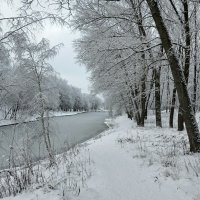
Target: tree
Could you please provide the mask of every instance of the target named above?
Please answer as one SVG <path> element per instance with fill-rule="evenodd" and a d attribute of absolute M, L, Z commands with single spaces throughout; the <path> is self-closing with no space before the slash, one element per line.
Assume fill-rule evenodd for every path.
<path fill-rule="evenodd" d="M 29 106 L 31 112 L 39 115 L 41 123 L 42 135 L 44 139 L 45 146 L 49 156 L 50 164 L 51 166 L 54 162 L 54 160 L 48 125 L 46 121 L 45 114 L 47 110 L 48 110 L 50 106 L 49 102 L 50 98 L 48 98 L 48 92 L 51 91 L 51 95 L 56 96 L 55 90 L 52 90 L 52 88 L 48 88 L 49 84 L 49 77 L 53 72 L 53 68 L 48 62 L 48 60 L 55 56 L 58 52 L 61 45 L 58 45 L 51 48 L 48 41 L 46 39 L 42 39 L 38 44 L 34 44 L 25 39 L 20 42 L 24 44 L 20 46 L 21 50 L 19 54 L 17 55 L 17 59 L 19 63 L 18 65 L 18 69 L 23 76 L 23 81 L 30 83 L 32 88 L 35 92 L 32 100 L 28 102 Z"/>
<path fill-rule="evenodd" d="M 172 98 L 172 108 L 174 107 L 176 90 L 179 98 L 180 108 L 184 108 L 183 115 L 190 143 L 191 151 L 199 151 L 199 133 L 196 121 L 192 110 L 191 103 L 187 87 L 189 79 L 190 61 L 191 48 L 190 50 L 191 39 L 189 19 L 189 6 L 187 1 L 183 0 L 182 4 L 184 12 L 183 17 L 179 15 L 177 8 L 173 1 L 165 2 L 160 1 L 160 5 L 155 1 L 147 0 L 142 2 L 135 0 L 122 1 L 124 3 L 108 2 L 99 2 L 87 0 L 88 1 L 80 1 L 74 6 L 75 11 L 73 22 L 74 27 L 84 32 L 84 36 L 77 43 L 78 59 L 87 66 L 88 70 L 91 71 L 93 84 L 94 88 L 98 91 L 110 92 L 118 104 L 123 106 L 127 113 L 136 113 L 135 117 L 140 125 L 144 125 L 145 114 L 147 109 L 153 105 L 149 101 L 155 102 L 156 116 L 156 122 L 157 126 L 161 126 L 161 104 L 163 93 L 169 96 L 170 85 L 169 76 L 173 79 L 175 86 Z M 168 72 L 167 88 L 165 82 L 161 87 L 160 78 L 166 70 L 162 70 L 162 66 L 171 66 L 172 77 Z M 172 21 L 166 19 L 167 29 L 163 19 L 169 15 L 169 8 L 173 10 Z M 159 5 L 166 9 L 165 13 L 160 12 Z M 153 84 L 155 84 L 155 92 L 153 97 L 152 94 Z M 180 63 L 184 64 L 184 69 L 182 69 Z M 172 41 L 169 34 L 174 36 Z M 165 93 L 163 92 L 166 87 L 168 91 Z M 174 22 L 178 20 L 178 26 Z M 173 120 L 169 124 L 173 126 Z M 170 119 L 172 120 L 173 110 Z M 179 54 L 178 58 L 175 56 Z"/>
<path fill-rule="evenodd" d="M 191 103 L 187 89 L 186 80 L 184 76 L 183 72 L 179 64 L 177 57 L 176 57 L 170 37 L 161 15 L 157 2 L 153 0 L 146 0 L 148 4 L 152 14 L 152 16 L 155 22 L 156 26 L 157 29 L 161 39 L 164 50 L 165 49 L 174 79 L 176 88 L 177 90 L 179 101 L 181 105 L 184 109 L 183 111 L 183 115 L 186 126 L 188 136 L 190 144 L 190 149 L 193 153 L 194 152 L 200 151 L 200 147 L 199 132 L 198 127 L 192 108 Z"/>

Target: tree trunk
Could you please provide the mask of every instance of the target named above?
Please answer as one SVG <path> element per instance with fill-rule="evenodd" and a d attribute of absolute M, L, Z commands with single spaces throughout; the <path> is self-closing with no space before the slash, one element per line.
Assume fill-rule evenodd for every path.
<path fill-rule="evenodd" d="M 176 99 L 176 88 L 174 88 L 172 94 L 172 99 L 170 111 L 169 126 L 171 128 L 173 128 L 173 124 L 174 114 L 175 105 Z"/>
<path fill-rule="evenodd" d="M 145 118 L 146 112 L 146 88 L 145 77 L 143 77 L 141 85 L 141 117 L 140 126 L 144 127 Z"/>
<path fill-rule="evenodd" d="M 146 93 L 146 75 L 148 70 L 146 65 L 145 58 L 145 52 L 143 52 L 141 56 L 143 63 L 143 74 L 141 80 L 141 109 L 140 122 L 139 126 L 140 126 L 144 127 L 144 123 L 146 118 L 147 118 L 146 105 L 147 98 Z M 133 10 L 134 10 L 134 14 L 136 18 L 137 22 L 136 22 L 137 24 L 141 42 L 145 42 L 146 37 L 146 33 L 144 28 L 142 19 L 143 20 L 142 16 L 141 7 L 135 7 L 133 0 L 130 0 L 131 5 Z"/>
<path fill-rule="evenodd" d="M 195 26 L 194 42 L 194 70 L 193 85 L 193 109 L 195 114 L 196 110 L 196 104 L 197 94 L 196 96 L 197 90 L 197 58 L 198 42 L 198 32 L 197 27 L 198 29 L 197 24 L 197 7 L 196 2 L 194 6 L 194 10 Z"/>
<path fill-rule="evenodd" d="M 128 118 L 132 120 L 133 118 L 130 112 L 126 111 L 127 115 Z"/>
<path fill-rule="evenodd" d="M 169 103 L 170 89 L 169 76 L 169 68 L 168 66 L 167 79 L 167 95 L 166 99 L 167 97 L 166 108 L 166 114 L 169 110 Z"/>
<path fill-rule="evenodd" d="M 45 109 L 43 100 L 42 91 L 41 85 L 39 79 L 38 80 L 38 86 L 40 101 L 42 101 L 41 104 L 42 102 L 40 114 L 42 129 L 42 134 L 43 136 L 46 149 L 47 150 L 50 163 L 50 167 L 51 166 L 55 163 L 55 161 L 52 151 L 50 138 L 49 134 L 49 130 L 47 129 L 46 131 L 45 122 L 44 116 L 45 112 Z"/>
<path fill-rule="evenodd" d="M 129 110 L 131 109 L 128 109 L 127 105 L 126 107 L 126 102 L 124 97 L 123 94 L 120 94 L 122 100 L 125 108 L 126 113 L 128 118 L 132 120 L 133 118 L 133 113 Z M 132 105 L 131 104 L 131 106 L 132 106 Z"/>
<path fill-rule="evenodd" d="M 148 112 L 148 107 L 146 105 L 145 112 L 145 118 L 144 116 L 145 120 L 147 120 Z M 147 104 L 147 103 L 146 102 L 146 104 Z"/>
<path fill-rule="evenodd" d="M 193 110 L 189 96 L 186 83 L 185 77 L 182 70 L 178 60 L 175 54 L 171 40 L 167 29 L 165 25 L 158 6 L 157 1 L 153 0 L 146 0 L 149 6 L 151 13 L 156 25 L 161 41 L 166 53 L 170 66 L 175 83 L 180 104 L 182 105 L 183 111 L 183 115 L 186 127 L 189 140 L 190 144 L 190 149 L 193 153 L 194 152 L 200 151 L 200 138 L 198 126 L 194 115 Z"/>
<path fill-rule="evenodd" d="M 184 124 L 183 115 L 182 108 L 180 105 L 178 112 L 178 131 L 183 131 L 184 129 Z"/>
<path fill-rule="evenodd" d="M 135 98 L 138 94 L 137 95 L 137 90 L 136 88 L 134 93 L 134 89 L 132 85 L 128 83 L 132 82 L 129 79 L 129 75 L 125 65 L 124 64 L 121 68 L 124 72 L 126 79 L 125 83 L 128 88 L 129 91 L 130 89 L 130 99 L 129 97 L 132 107 L 135 107 L 135 119 L 137 123 L 137 125 L 140 125 L 141 121 L 140 113 L 139 111 L 139 107 L 137 102 Z M 132 115 L 131 113 L 132 116 L 131 116 L 133 119 L 133 108 L 131 111 Z"/>
<path fill-rule="evenodd" d="M 136 117 L 137 125 L 140 126 L 141 122 L 141 114 L 140 116 L 138 101 L 137 103 L 136 99 L 134 99 L 134 103 L 136 110 L 135 119 Z M 137 96 L 139 93 L 137 88 L 135 85 L 135 96 Z M 134 93 L 132 94 L 133 96 L 134 94 Z"/>
<path fill-rule="evenodd" d="M 146 111 L 145 115 L 145 119 L 147 119 L 148 109 L 149 104 L 152 91 L 154 85 L 154 81 L 155 77 L 154 70 L 152 73 L 152 78 L 151 79 L 149 92 L 147 96 L 146 105 L 145 111 L 146 109 L 145 113 Z"/>
<path fill-rule="evenodd" d="M 160 67 L 159 69 L 154 68 L 155 78 L 155 107 L 156 123 L 156 127 L 162 127 L 161 112 L 161 104 L 160 89 L 160 69 L 161 71 Z"/>
<path fill-rule="evenodd" d="M 185 50 L 185 59 L 184 74 L 186 82 L 187 85 L 188 83 L 189 76 L 190 60 L 190 32 L 189 17 L 188 4 L 187 0 L 183 0 L 183 5 L 184 13 L 183 11 L 184 17 L 184 24 L 185 40 L 186 47 Z M 184 123 L 183 114 L 182 112 L 183 108 L 180 102 L 180 105 L 178 115 L 178 131 L 183 131 L 184 129 Z"/>

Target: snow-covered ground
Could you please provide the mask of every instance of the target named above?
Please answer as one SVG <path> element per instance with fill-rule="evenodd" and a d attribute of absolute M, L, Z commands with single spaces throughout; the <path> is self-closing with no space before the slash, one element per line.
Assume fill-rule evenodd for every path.
<path fill-rule="evenodd" d="M 71 192 L 63 186 L 55 183 L 58 178 L 52 178 L 53 188 L 48 187 L 49 181 L 43 188 L 30 190 L 14 197 L 8 197 L 4 200 L 66 200 L 70 199 L 75 200 L 145 200 L 149 199 L 156 200 L 200 200 L 200 154 L 190 154 L 188 151 L 186 132 L 177 132 L 176 129 L 170 129 L 166 127 L 162 128 L 155 128 L 153 121 L 153 116 L 149 118 L 145 128 L 138 127 L 124 116 L 113 120 L 107 120 L 107 123 L 112 124 L 111 128 L 97 137 L 86 142 L 81 145 L 79 153 L 80 158 L 86 157 L 90 159 L 81 160 L 84 165 L 84 171 L 87 171 L 84 181 L 80 180 L 76 182 L 78 186 L 78 192 Z M 62 176 L 63 170 L 59 170 L 58 177 Z M 165 113 L 162 121 L 167 121 Z M 65 173 L 62 177 L 67 177 Z"/>
<path fill-rule="evenodd" d="M 17 120 L 11 119 L 12 120 L 8 119 L 4 119 L 1 117 L 0 120 L 0 126 L 2 126 L 14 124 L 25 122 L 35 121 L 39 118 L 38 117 L 37 115 L 32 116 L 26 115 L 21 115 L 23 116 L 19 116 Z M 84 113 L 82 112 L 73 112 L 57 111 L 52 111 L 50 112 L 49 113 L 49 117 L 53 117 L 66 116 L 75 115 L 80 113 Z M 0 117 L 1 115 L 1 114 L 0 112 Z"/>

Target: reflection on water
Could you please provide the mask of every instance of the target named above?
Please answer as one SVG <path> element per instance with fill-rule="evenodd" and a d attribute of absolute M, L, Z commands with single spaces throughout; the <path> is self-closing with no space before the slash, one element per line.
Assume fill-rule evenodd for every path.
<path fill-rule="evenodd" d="M 12 165 L 12 162 L 18 162 L 17 165 L 22 163 L 24 159 L 30 159 L 28 155 L 32 155 L 32 159 L 37 160 L 38 158 L 42 158 L 46 156 L 46 151 L 45 147 L 41 133 L 41 125 L 39 121 L 34 121 L 36 122 L 32 122 L 15 125 L 0 127 L 0 168 L 4 168 L 8 166 L 9 160 Z M 92 112 L 88 113 L 84 113 L 76 115 L 70 116 L 54 117 L 49 119 L 49 127 L 51 138 L 53 148 L 55 153 L 59 153 L 76 144 L 84 141 L 96 135 L 106 129 L 106 124 L 105 126 L 104 121 L 107 116 L 107 112 Z"/>

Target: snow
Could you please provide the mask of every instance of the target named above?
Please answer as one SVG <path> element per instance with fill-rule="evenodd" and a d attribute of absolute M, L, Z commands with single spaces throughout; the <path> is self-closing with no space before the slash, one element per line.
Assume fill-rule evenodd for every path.
<path fill-rule="evenodd" d="M 52 117 L 58 116 L 56 117 L 63 116 L 67 116 L 74 115 L 82 113 L 86 112 L 85 111 L 75 112 L 71 112 L 57 111 L 53 111 L 55 112 L 50 112 L 49 116 Z"/>
<path fill-rule="evenodd" d="M 188 149 L 186 132 L 179 132 L 174 129 L 170 129 L 165 126 L 162 128 L 155 128 L 155 126 L 151 121 L 151 116 L 145 128 L 137 127 L 135 123 L 123 116 L 111 120 L 106 120 L 110 125 L 110 129 L 104 132 L 97 137 L 83 143 L 81 148 L 86 149 L 89 153 L 92 163 L 86 167 L 90 168 L 91 176 L 86 177 L 85 184 L 80 184 L 80 195 L 74 195 L 69 192 L 66 198 L 62 197 L 60 187 L 53 190 L 45 187 L 38 190 L 28 191 L 15 197 L 10 197 L 4 199 L 6 200 L 23 200 L 27 199 L 36 200 L 57 200 L 61 199 L 84 200 L 144 200 L 148 199 L 157 200 L 195 200 L 200 199 L 200 154 L 188 154 Z M 164 112 L 162 114 L 165 121 L 168 119 Z M 81 158 L 85 156 L 85 151 L 80 153 Z"/>
<path fill-rule="evenodd" d="M 92 177 L 87 181 L 87 186 L 76 199 L 81 200 L 91 199 L 100 200 L 143 200 L 149 199 L 158 200 L 163 199 L 169 200 L 178 199 L 182 200 L 191 199 L 192 195 L 199 189 L 198 187 L 199 179 L 195 179 L 194 182 L 187 179 L 175 180 L 170 177 L 168 178 L 164 176 L 163 171 L 164 168 L 158 162 L 149 166 L 149 152 L 146 152 L 146 156 L 142 149 L 138 150 L 139 140 L 134 147 L 133 143 L 129 144 L 123 144 L 120 146 L 117 141 L 121 138 L 133 137 L 134 139 L 138 137 L 138 134 L 146 134 L 154 139 L 155 134 L 155 130 L 139 128 L 133 126 L 132 122 L 122 117 L 116 120 L 118 127 L 114 128 L 114 130 L 110 131 L 110 134 L 100 139 L 90 146 L 90 151 L 91 157 L 94 161 L 95 165 L 95 171 Z M 193 186 L 194 188 L 193 193 L 189 193 Z M 158 129 L 156 133 L 160 133 L 162 129 Z"/>
<path fill-rule="evenodd" d="M 8 119 L 4 119 L 2 118 L 2 114 L 0 113 L 1 118 L 0 122 L 0 126 L 4 126 L 16 124 L 26 122 L 36 121 L 37 120 L 39 116 L 37 115 L 32 116 L 26 115 L 28 116 L 24 115 L 23 115 L 19 117 L 18 118 L 17 120 L 11 119 L 12 120 Z M 52 111 L 50 112 L 49 113 L 49 117 L 54 117 L 69 116 L 78 114 L 83 113 L 83 111 L 79 112 L 73 112 L 57 111 Z"/>

